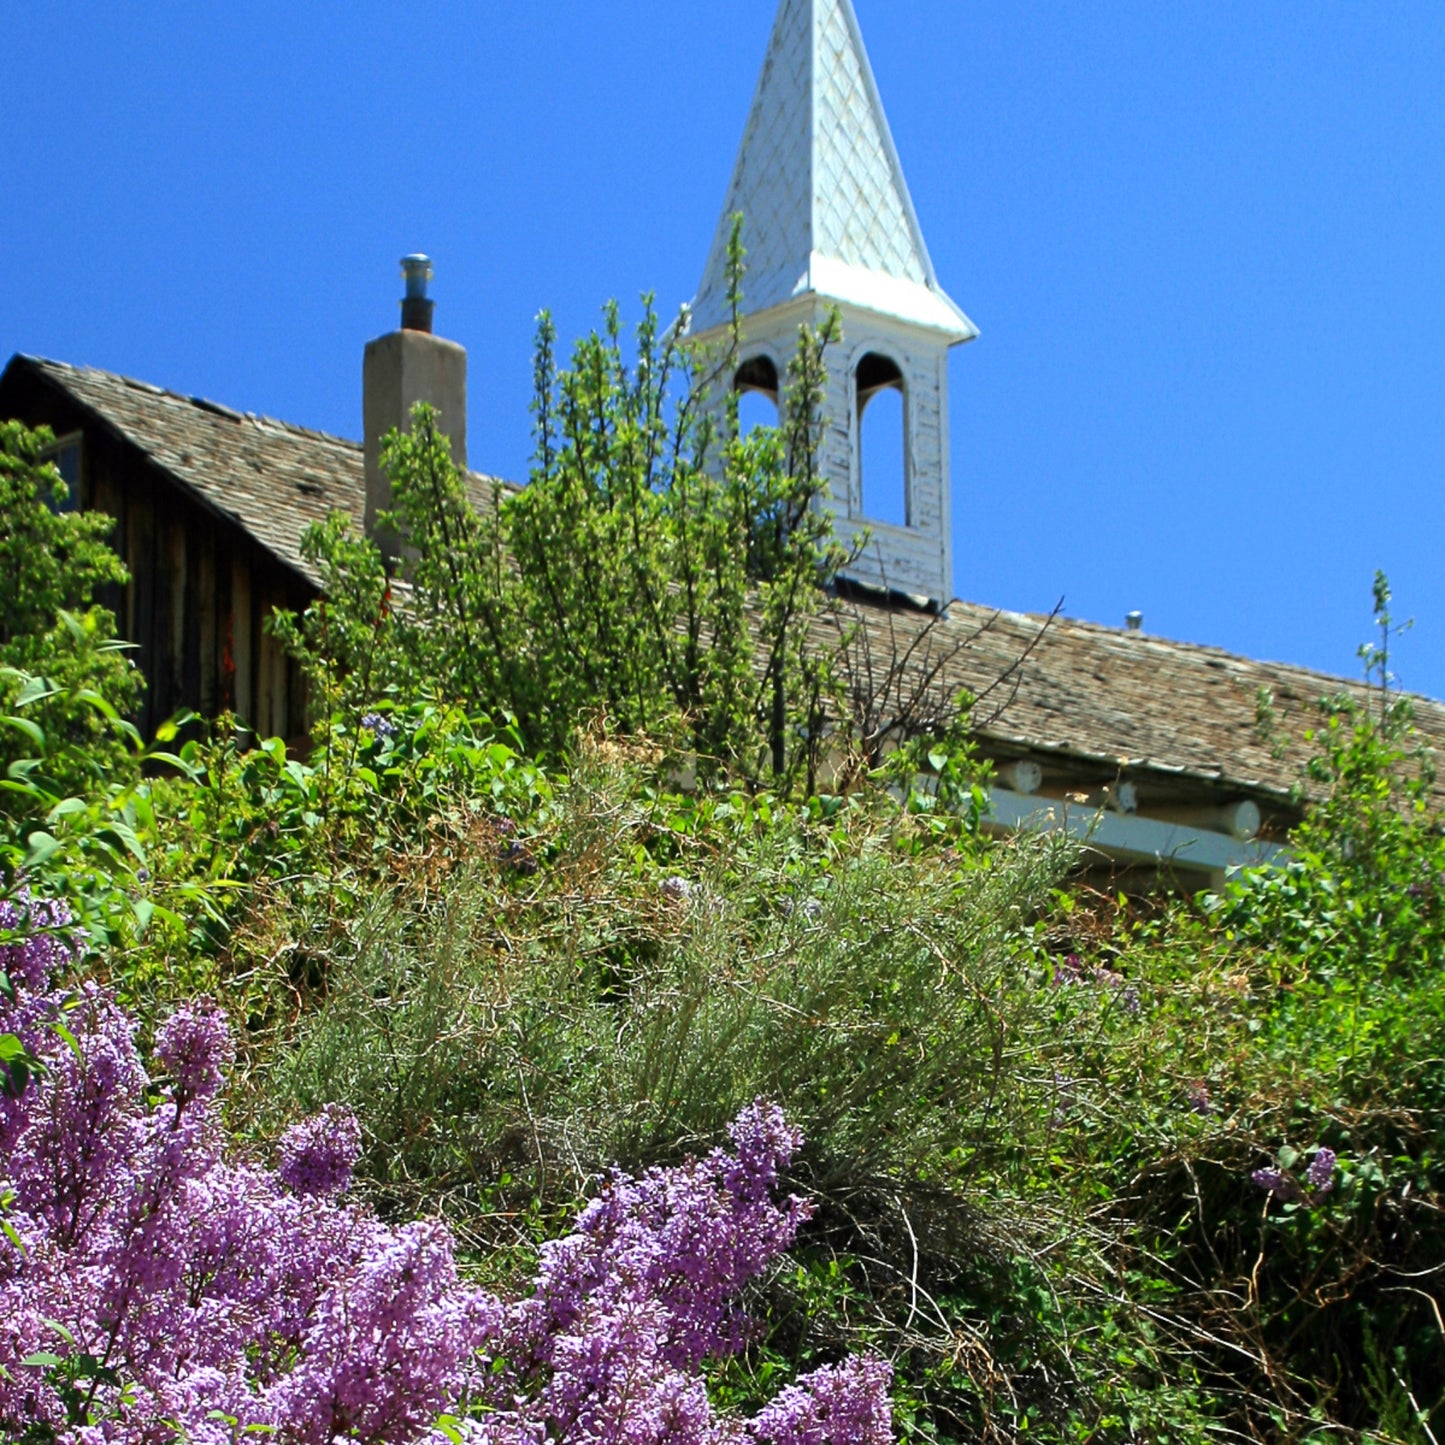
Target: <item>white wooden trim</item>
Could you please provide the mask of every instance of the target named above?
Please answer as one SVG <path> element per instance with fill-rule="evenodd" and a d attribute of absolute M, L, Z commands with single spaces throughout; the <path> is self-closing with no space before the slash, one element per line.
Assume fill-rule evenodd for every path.
<path fill-rule="evenodd" d="M 991 790 L 991 819 L 994 826 L 1011 831 L 1063 831 L 1118 861 L 1168 864 L 1215 873 L 1235 868 L 1265 864 L 1287 857 L 1289 850 L 1281 845 L 1257 841 L 1242 841 L 1226 833 L 1150 818 L 1070 804 L 1060 800 L 1022 794 L 998 786 Z"/>

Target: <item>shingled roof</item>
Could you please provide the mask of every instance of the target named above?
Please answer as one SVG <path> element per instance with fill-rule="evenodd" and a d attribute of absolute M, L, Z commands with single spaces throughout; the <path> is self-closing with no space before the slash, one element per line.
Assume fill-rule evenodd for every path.
<path fill-rule="evenodd" d="M 1303 732 L 1318 721 L 1318 701 L 1345 693 L 1364 699 L 1362 683 L 1286 664 L 1253 660 L 1218 649 L 1064 618 L 1014 613 L 956 601 L 940 621 L 879 602 L 859 601 L 854 609 L 867 652 L 878 659 L 909 654 L 915 680 L 926 676 L 934 659 L 943 661 L 938 687 L 970 690 L 978 699 L 974 718 L 980 740 L 999 755 L 1026 756 L 1084 765 L 1101 776 L 1150 774 L 1195 783 L 1212 792 L 1244 794 L 1286 805 L 1311 753 Z M 1432 750 L 1445 753 L 1445 705 L 1417 695 L 1413 700 L 1419 731 Z M 1261 730 L 1259 703 L 1269 697 L 1275 727 Z M 1445 806 L 1444 778 L 1437 785 L 1436 800 Z"/>
<path fill-rule="evenodd" d="M 301 555 L 301 538 L 307 527 L 340 509 L 361 526 L 365 493 L 362 448 L 360 444 L 109 373 L 31 357 L 15 358 L 63 391 L 105 426 L 194 493 L 207 507 L 237 523 L 278 560 L 318 586 L 320 578 Z"/>
<path fill-rule="evenodd" d="M 981 742 L 996 755 L 1039 756 L 1111 775 L 1129 772 L 1285 803 L 1307 753 L 1302 736 L 1320 698 L 1361 688 L 1358 683 L 1290 665 L 1257 661 L 1212 648 L 1078 621 L 1013 613 L 957 601 L 940 620 L 879 598 L 852 601 L 863 658 L 883 670 L 900 656 L 916 680 L 932 679 L 938 692 L 970 691 L 980 699 L 975 716 Z M 314 586 L 320 580 L 299 549 L 306 526 L 339 509 L 361 526 L 365 491 L 361 444 L 107 373 L 33 358 L 17 358 L 71 398 Z M 1445 752 L 1445 704 L 1416 697 L 1419 730 L 1434 748 Z M 1271 695 L 1285 746 L 1281 751 L 1258 728 L 1258 699 Z M 473 474 L 474 493 L 496 484 Z M 1445 780 L 1436 797 L 1445 805 Z"/>

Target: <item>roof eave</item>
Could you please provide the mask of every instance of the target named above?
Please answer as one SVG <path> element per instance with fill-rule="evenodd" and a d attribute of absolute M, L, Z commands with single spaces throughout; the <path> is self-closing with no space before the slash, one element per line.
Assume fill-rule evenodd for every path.
<path fill-rule="evenodd" d="M 51 390 L 61 395 L 114 440 L 143 457 L 147 464 L 179 488 L 209 515 L 235 526 L 260 550 L 304 585 L 313 588 L 321 587 L 320 576 L 312 573 L 297 559 L 288 558 L 256 534 L 239 513 L 222 506 L 159 458 L 103 411 L 68 387 L 56 371 L 66 364 L 17 353 L 0 378 L 0 382 L 8 378 L 17 363 L 23 363 L 30 374 Z"/>

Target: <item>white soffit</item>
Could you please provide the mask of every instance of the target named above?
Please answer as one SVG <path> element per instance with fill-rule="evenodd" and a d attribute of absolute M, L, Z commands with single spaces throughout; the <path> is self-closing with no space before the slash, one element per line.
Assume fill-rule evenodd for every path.
<path fill-rule="evenodd" d="M 939 287 L 917 220 L 850 0 L 782 0 L 731 182 L 694 308 L 693 331 L 704 333 L 728 321 L 726 259 L 733 214 L 744 215 L 743 240 L 748 252 L 742 306 L 753 315 L 807 294 L 857 305 L 936 330 L 959 342 L 976 336 L 976 328 Z"/>
<path fill-rule="evenodd" d="M 1100 852 L 1122 860 L 1184 867 L 1215 872 L 1284 861 L 1290 854 L 1284 846 L 1256 840 L 1241 840 L 1220 832 L 1143 817 L 1081 807 L 1071 808 L 1059 801 L 996 787 L 991 790 L 991 822 L 1007 831 L 1064 831 Z"/>

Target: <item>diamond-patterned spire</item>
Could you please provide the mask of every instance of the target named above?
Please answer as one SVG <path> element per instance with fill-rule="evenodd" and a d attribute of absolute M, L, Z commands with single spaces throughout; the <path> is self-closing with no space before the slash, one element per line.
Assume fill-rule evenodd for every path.
<path fill-rule="evenodd" d="M 781 0 L 781 5 L 694 312 L 693 330 L 699 334 L 726 322 L 726 249 L 733 214 L 742 211 L 749 266 L 744 281 L 744 309 L 754 314 L 810 292 L 917 323 L 961 341 L 978 333 L 938 285 L 898 160 L 851 0 Z"/>

